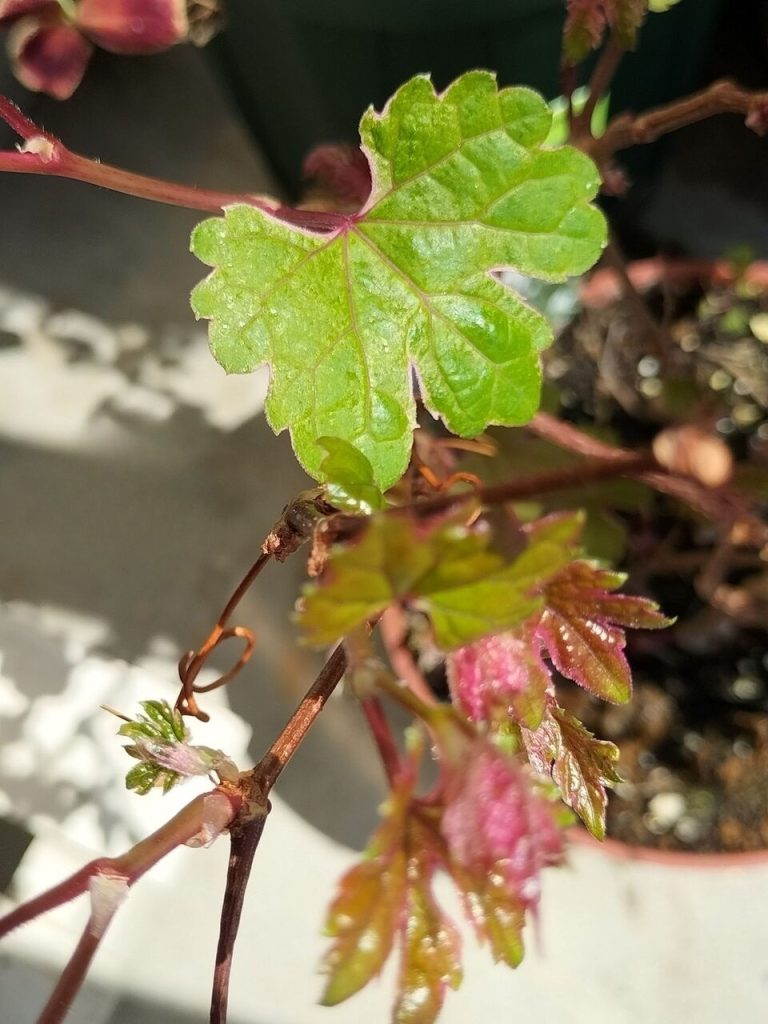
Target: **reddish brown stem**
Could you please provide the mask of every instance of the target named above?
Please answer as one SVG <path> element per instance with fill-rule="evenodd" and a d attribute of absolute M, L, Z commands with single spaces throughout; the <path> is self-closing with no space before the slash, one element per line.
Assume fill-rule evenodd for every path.
<path fill-rule="evenodd" d="M 635 475 L 657 464 L 651 454 L 617 451 L 614 457 L 607 459 L 603 457 L 583 464 L 526 476 L 501 483 L 458 493 L 444 494 L 416 502 L 411 505 L 393 509 L 392 514 L 415 514 L 426 517 L 457 509 L 473 500 L 482 505 L 502 504 L 557 491 L 580 487 L 585 484 L 623 475 Z"/>
<path fill-rule="evenodd" d="M 212 793 L 197 796 L 177 814 L 155 832 L 118 857 L 97 859 L 84 866 L 66 880 L 16 908 L 0 920 L 0 937 L 51 909 L 70 901 L 87 891 L 91 877 L 98 875 L 111 875 L 124 877 L 130 886 L 172 850 L 185 843 L 200 832 L 206 822 L 206 802 Z M 238 795 L 228 790 L 218 789 L 213 791 L 231 802 L 233 819 L 240 807 L 241 801 Z"/>
<path fill-rule="evenodd" d="M 402 761 L 389 724 L 380 701 L 375 697 L 369 697 L 361 700 L 361 707 L 369 726 L 383 764 L 388 783 L 391 787 L 402 773 Z"/>
<path fill-rule="evenodd" d="M 49 139 L 53 139 L 27 117 L 22 112 L 10 99 L 0 94 L 0 117 L 21 138 L 25 140 L 40 136 Z"/>
<path fill-rule="evenodd" d="M 614 32 L 609 39 L 598 59 L 588 85 L 588 96 L 584 107 L 581 112 L 572 118 L 572 136 L 576 138 L 583 135 L 592 138 L 591 121 L 596 107 L 601 98 L 608 90 L 625 52 L 624 48 Z"/>
<path fill-rule="evenodd" d="M 380 623 L 380 633 L 391 665 L 396 674 L 409 688 L 417 696 L 427 704 L 436 704 L 436 698 L 419 668 L 407 644 L 408 626 L 406 616 L 401 606 L 395 604 L 390 606 L 382 615 Z"/>
<path fill-rule="evenodd" d="M 21 152 L 0 151 L 0 171 L 46 175 L 76 180 L 146 200 L 217 214 L 225 207 L 235 204 L 245 204 L 254 206 L 277 218 L 311 231 L 326 232 L 342 229 L 354 221 L 354 216 L 325 211 L 300 210 L 282 205 L 268 197 L 199 188 L 136 173 L 85 157 L 70 150 L 54 136 L 42 130 L 31 121 L 6 97 L 0 95 L 0 117 L 26 142 Z"/>
<path fill-rule="evenodd" d="M 211 1024 L 226 1024 L 229 982 L 233 951 L 237 936 L 243 903 L 255 853 L 260 841 L 269 807 L 268 796 L 279 775 L 296 751 L 342 677 L 347 666 L 347 655 L 341 643 L 332 653 L 277 739 L 257 765 L 243 777 L 247 790 L 250 810 L 232 831 L 231 850 L 225 894 L 222 909 L 213 986 L 210 1018 Z"/>
<path fill-rule="evenodd" d="M 92 928 L 92 923 L 90 918 L 71 957 L 58 979 L 55 987 L 38 1018 L 37 1024 L 60 1024 L 65 1018 L 81 986 L 104 933 L 104 928 L 97 935 Z"/>
<path fill-rule="evenodd" d="M 626 450 L 603 442 L 580 430 L 574 426 L 547 413 L 538 412 L 526 426 L 526 430 L 562 448 L 587 457 L 608 461 L 615 461 L 624 458 L 629 454 Z"/>
<path fill-rule="evenodd" d="M 262 810 L 242 828 L 232 834 L 225 892 L 223 902 L 213 981 L 210 1015 L 210 1024 L 226 1024 L 227 1016 L 229 986 L 233 954 L 248 882 L 256 850 L 261 839 L 269 806 L 264 806 Z"/>
<path fill-rule="evenodd" d="M 348 664 L 344 646 L 341 644 L 335 648 L 310 688 L 282 731 L 258 766 L 251 771 L 253 775 L 261 780 L 260 788 L 265 792 L 269 792 L 280 774 L 300 745 L 308 731 L 323 709 L 327 701 L 343 676 Z"/>
<path fill-rule="evenodd" d="M 709 488 L 694 479 L 660 471 L 659 467 L 649 466 L 630 474 L 641 482 L 655 490 L 680 500 L 712 522 L 727 526 L 733 535 L 733 542 L 759 548 L 764 547 L 768 541 L 768 527 L 755 514 L 748 500 L 724 488 Z M 574 426 L 545 413 L 538 413 L 527 426 L 528 430 L 566 450 L 595 459 L 604 461 L 606 465 L 616 466 L 631 454 L 627 450 L 609 445 L 585 433 Z"/>
<path fill-rule="evenodd" d="M 222 802 L 216 806 L 216 828 L 226 827 L 226 821 L 217 816 L 229 806 L 229 813 L 223 816 L 231 822 L 241 809 L 242 799 L 236 791 L 219 788 L 211 793 L 198 796 L 162 827 L 121 856 L 95 860 L 55 887 L 20 906 L 0 920 L 0 936 L 44 913 L 81 895 L 89 888 L 93 879 L 114 879 L 128 888 L 169 852 L 211 827 L 211 798 Z M 117 901 L 107 910 L 100 906 L 98 918 L 94 909 L 76 948 L 61 975 L 38 1020 L 38 1024 L 57 1024 L 64 1019 L 81 986 L 100 941 L 118 906 Z"/>
<path fill-rule="evenodd" d="M 0 919 L 0 938 L 21 926 L 55 908 L 71 901 L 81 895 L 87 890 L 90 878 L 98 871 L 104 860 L 100 859 L 91 862 L 64 881 L 20 905 Z"/>
<path fill-rule="evenodd" d="M 736 113 L 744 115 L 755 130 L 764 132 L 768 113 L 768 92 L 745 89 L 729 80 L 721 80 L 688 97 L 678 100 L 639 115 L 624 113 L 613 118 L 601 138 L 583 143 L 583 147 L 591 154 L 600 165 L 604 164 L 617 152 L 636 144 L 650 143 L 671 132 L 718 114 L 727 113 Z"/>

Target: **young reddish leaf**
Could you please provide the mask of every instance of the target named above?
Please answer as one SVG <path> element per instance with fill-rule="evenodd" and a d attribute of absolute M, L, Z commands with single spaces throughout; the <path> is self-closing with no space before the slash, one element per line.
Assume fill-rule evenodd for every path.
<path fill-rule="evenodd" d="M 102 48 L 117 54 L 150 54 L 169 48 L 186 37 L 189 27 L 187 15 L 187 0 L 78 0 L 76 11 L 76 22 L 81 31 Z"/>
<path fill-rule="evenodd" d="M 614 5 L 614 0 L 566 0 L 567 12 L 563 39 L 565 56 L 571 64 L 576 64 L 583 60 L 591 50 L 599 46 Z"/>
<path fill-rule="evenodd" d="M 529 729 L 536 729 L 541 723 L 552 686 L 551 674 L 539 654 L 539 647 L 527 630 L 510 631 L 487 637 L 452 652 L 447 659 L 448 681 L 454 703 L 473 721 L 482 722 L 506 721 L 510 718 Z"/>
<path fill-rule="evenodd" d="M 577 813 L 592 834 L 599 839 L 605 838 L 605 812 L 607 800 L 606 787 L 621 781 L 616 765 L 619 757 L 619 749 L 612 743 L 596 739 L 576 718 L 555 704 L 549 711 L 542 725 L 535 731 L 523 730 L 522 734 L 531 765 L 539 774 L 550 775 L 557 786 L 565 803 Z"/>
<path fill-rule="evenodd" d="M 8 48 L 15 76 L 27 88 L 33 91 L 45 93 L 59 100 L 68 99 L 80 83 L 92 52 L 92 46 L 77 29 L 64 23 L 55 14 L 25 17 L 13 25 L 8 37 Z"/>
<path fill-rule="evenodd" d="M 325 932 L 335 940 L 324 958 L 324 970 L 329 976 L 321 1001 L 326 1006 L 336 1005 L 357 992 L 379 973 L 390 953 L 401 922 L 406 894 L 405 815 L 412 782 L 409 778 L 407 785 L 394 792 L 390 800 L 384 821 L 374 833 L 362 862 L 350 869 L 340 880 L 338 891 L 329 909 Z"/>
<path fill-rule="evenodd" d="M 544 594 L 546 608 L 536 629 L 536 635 L 559 672 L 599 697 L 615 703 L 624 703 L 631 697 L 631 673 L 623 652 L 626 641 L 623 627 L 656 629 L 670 625 L 672 621 L 661 614 L 656 603 L 646 598 L 612 594 L 625 580 L 625 575 L 596 568 L 585 561 L 575 561 L 546 583 Z"/>
<path fill-rule="evenodd" d="M 567 15 L 564 30 L 564 54 L 572 65 L 578 63 L 586 57 L 590 50 L 595 49 L 601 45 L 606 28 L 614 30 L 621 45 L 628 50 L 636 45 L 638 31 L 642 24 L 648 9 L 648 0 L 567 0 Z M 670 6 L 677 0 L 672 0 L 665 5 Z"/>
<path fill-rule="evenodd" d="M 317 646 L 332 643 L 398 600 L 412 600 L 430 616 L 438 645 L 447 650 L 518 624 L 541 607 L 541 599 L 532 593 L 570 559 L 570 552 L 549 540 L 534 538 L 520 556 L 509 564 L 501 556 L 488 549 L 488 534 L 456 523 L 425 525 L 397 515 L 373 516 L 361 537 L 332 551 L 321 580 L 305 589 L 304 605 L 299 618 L 308 640 Z"/>
<path fill-rule="evenodd" d="M 365 156 L 359 147 L 348 144 L 325 144 L 315 147 L 305 158 L 303 169 L 304 178 L 310 180 L 314 188 L 331 197 L 340 208 L 359 210 L 364 204 L 370 195 L 372 184 L 370 167 Z"/>
<path fill-rule="evenodd" d="M 228 207 L 224 218 L 205 221 L 193 232 L 192 251 L 215 271 L 192 294 L 196 315 L 210 319 L 211 351 L 228 372 L 248 372 L 265 362 L 271 365 L 271 386 L 265 409 L 274 430 L 289 429 L 296 454 L 309 473 L 316 476 L 324 454 L 315 442 L 322 435 L 340 437 L 362 450 L 373 466 L 376 485 L 384 490 L 397 481 L 407 467 L 416 412 L 412 369 L 417 370 L 422 401 L 453 433 L 472 438 L 492 423 L 525 423 L 538 408 L 541 376 L 538 352 L 552 340 L 549 324 L 500 281 L 496 272 L 504 266 L 548 280 L 559 280 L 592 266 L 605 242 L 605 220 L 590 203 L 599 185 L 599 175 L 588 157 L 573 148 L 546 149 L 551 113 L 542 98 L 526 88 L 499 88 L 492 73 L 470 70 L 438 95 L 428 77 L 421 74 L 403 85 L 380 113 L 369 108 L 360 122 L 361 143 L 371 169 L 372 193 L 358 214 L 328 220 L 330 230 L 322 233 L 295 226 L 260 208 L 242 205 Z"/>
<path fill-rule="evenodd" d="M 409 861 L 407 895 L 401 942 L 401 962 L 397 996 L 393 1013 L 393 1024 L 431 1024 L 437 1017 L 443 1005 L 447 985 L 456 990 L 461 983 L 460 940 L 455 928 L 436 904 L 430 886 L 431 866 L 426 859 L 416 856 Z"/>
<path fill-rule="evenodd" d="M 452 860 L 464 871 L 480 878 L 498 876 L 498 884 L 527 909 L 536 907 L 540 895 L 539 873 L 544 866 L 559 862 L 563 852 L 562 837 L 552 805 L 535 790 L 532 780 L 517 762 L 484 740 L 476 740 L 461 760 L 448 768 L 449 778 L 446 788 L 446 804 L 441 826 Z"/>

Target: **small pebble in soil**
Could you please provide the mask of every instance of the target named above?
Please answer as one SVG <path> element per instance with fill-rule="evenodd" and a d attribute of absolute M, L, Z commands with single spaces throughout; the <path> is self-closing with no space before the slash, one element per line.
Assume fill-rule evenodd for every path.
<path fill-rule="evenodd" d="M 653 752 L 645 750 L 640 753 L 638 757 L 638 763 L 642 769 L 647 770 L 653 767 L 657 764 L 657 758 Z"/>
<path fill-rule="evenodd" d="M 763 687 L 760 681 L 752 677 L 746 675 L 737 677 L 731 684 L 731 692 L 736 699 L 744 701 L 751 701 L 757 699 L 761 696 Z"/>
<path fill-rule="evenodd" d="M 647 398 L 656 398 L 660 396 L 663 390 L 663 383 L 656 377 L 643 380 L 639 387 L 640 392 Z"/>
<path fill-rule="evenodd" d="M 637 367 L 637 371 L 640 376 L 644 378 L 654 378 L 658 376 L 660 368 L 660 364 L 658 359 L 651 356 L 645 356 L 639 360 Z"/>
<path fill-rule="evenodd" d="M 732 383 L 732 376 L 722 369 L 718 369 L 713 372 L 710 377 L 708 382 L 711 389 L 715 391 L 722 391 L 729 387 Z"/>
<path fill-rule="evenodd" d="M 680 818 L 674 827 L 674 834 L 677 839 L 686 844 L 694 844 L 700 839 L 704 832 L 705 828 L 704 824 L 692 817 L 686 815 Z"/>
<path fill-rule="evenodd" d="M 704 739 L 700 734 L 693 732 L 687 732 L 683 738 L 683 747 L 692 753 L 695 753 L 701 749 L 704 743 Z"/>
<path fill-rule="evenodd" d="M 650 831 L 660 834 L 670 831 L 684 814 L 686 809 L 686 800 L 680 793 L 666 792 L 657 794 L 648 802 L 648 811 L 644 818 L 646 824 Z"/>
<path fill-rule="evenodd" d="M 755 404 L 744 402 L 737 405 L 733 408 L 732 413 L 733 418 L 737 425 L 744 427 L 751 425 L 761 418 L 762 412 Z"/>
<path fill-rule="evenodd" d="M 734 741 L 732 749 L 734 754 L 738 757 L 743 758 L 750 758 L 753 753 L 753 748 L 751 744 L 744 739 L 739 738 Z"/>
<path fill-rule="evenodd" d="M 750 329 L 755 337 L 763 343 L 768 343 L 768 313 L 757 313 L 750 318 L 749 325 Z"/>

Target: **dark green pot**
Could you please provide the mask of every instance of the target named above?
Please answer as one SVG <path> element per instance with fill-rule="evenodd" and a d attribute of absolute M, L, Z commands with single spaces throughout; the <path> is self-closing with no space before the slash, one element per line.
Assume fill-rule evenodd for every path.
<path fill-rule="evenodd" d="M 228 24 L 212 45 L 212 53 L 240 109 L 279 178 L 291 193 L 300 188 L 302 160 L 316 143 L 335 141 L 356 141 L 359 117 L 371 102 L 379 108 L 401 83 L 418 72 L 429 72 L 440 89 L 469 67 L 495 69 L 502 84 L 529 84 L 550 97 L 559 93 L 560 40 L 564 13 L 564 0 L 397 0 L 228 0 Z M 615 107 L 639 109 L 672 98 L 694 86 L 697 65 L 710 37 L 714 16 L 721 0 L 685 0 L 666 14 L 648 17 L 639 54 L 629 56 L 614 86 Z"/>

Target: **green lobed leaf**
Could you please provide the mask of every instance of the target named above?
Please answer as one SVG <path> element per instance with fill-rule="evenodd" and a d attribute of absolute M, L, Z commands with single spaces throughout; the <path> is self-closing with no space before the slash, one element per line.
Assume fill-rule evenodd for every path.
<path fill-rule="evenodd" d="M 361 537 L 332 551 L 322 578 L 304 590 L 303 608 L 298 617 L 308 641 L 319 646 L 330 644 L 399 600 L 411 600 L 431 618 L 437 644 L 444 649 L 451 649 L 518 624 L 541 607 L 541 598 L 532 592 L 571 560 L 570 548 L 546 537 L 534 537 L 520 556 L 510 563 L 488 548 L 488 534 L 456 523 L 424 525 L 402 516 L 387 514 L 372 517 Z"/>
<path fill-rule="evenodd" d="M 336 507 L 344 511 L 368 514 L 385 506 L 384 498 L 374 481 L 373 469 L 368 459 L 350 443 L 339 438 L 319 437 L 316 443 L 328 453 L 320 465 L 320 475 L 326 482 L 326 493 L 329 501 Z"/>
<path fill-rule="evenodd" d="M 124 747 L 126 753 L 142 762 L 127 771 L 125 782 L 128 789 L 144 796 L 155 787 L 162 787 L 165 794 L 178 783 L 191 776 L 207 775 L 214 771 L 222 778 L 235 779 L 239 770 L 222 751 L 203 746 L 194 746 L 187 742 L 190 735 L 179 712 L 164 701 L 150 701 L 140 703 L 145 713 L 135 720 L 126 722 L 118 729 L 118 735 L 134 740 L 132 744 Z"/>
<path fill-rule="evenodd" d="M 646 598 L 612 594 L 626 580 L 623 574 L 597 568 L 584 561 L 575 561 L 555 576 L 545 587 L 544 599 L 546 607 L 536 632 L 557 670 L 598 697 L 616 703 L 625 703 L 631 696 L 631 672 L 624 654 L 626 639 L 623 627 L 655 629 L 667 627 L 674 621 L 661 614 L 656 603 Z"/>
<path fill-rule="evenodd" d="M 156 763 L 142 761 L 129 770 L 126 774 L 125 781 L 126 788 L 136 792 L 140 795 L 146 795 L 155 787 L 161 786 L 166 794 L 182 777 L 173 771 L 168 771 Z"/>
<path fill-rule="evenodd" d="M 209 318 L 212 353 L 228 372 L 248 372 L 267 362 L 273 375 L 265 412 L 275 432 L 289 427 L 297 456 L 311 475 L 323 480 L 321 436 L 338 437 L 357 448 L 372 464 L 376 486 L 384 490 L 402 476 L 408 461 L 416 417 L 411 368 L 416 368 L 423 403 L 456 434 L 473 437 L 492 423 L 511 425 L 526 422 L 538 408 L 540 383 L 538 352 L 552 341 L 549 325 L 493 274 L 501 267 L 553 281 L 581 272 L 595 262 L 606 239 L 603 216 L 590 204 L 600 180 L 592 161 L 573 148 L 545 149 L 552 114 L 541 97 L 525 88 L 497 89 L 494 75 L 483 71 L 466 72 L 439 96 L 427 76 L 416 76 L 400 88 L 380 114 L 370 108 L 361 120 L 360 135 L 372 172 L 372 193 L 362 211 L 325 235 L 300 229 L 254 206 L 236 205 L 199 225 L 192 236 L 192 251 L 215 271 L 192 293 L 196 316 Z"/>
<path fill-rule="evenodd" d="M 523 730 L 522 734 L 532 768 L 543 775 L 550 775 L 557 786 L 564 802 L 576 812 L 593 835 L 601 841 L 605 836 L 605 813 L 607 801 L 606 787 L 622 781 L 617 769 L 619 750 L 613 743 L 596 739 L 579 720 L 555 704 L 548 712 L 543 724 L 535 731 Z"/>
<path fill-rule="evenodd" d="M 145 713 L 137 716 L 137 720 L 126 723 L 118 731 L 118 735 L 126 736 L 135 739 L 155 739 L 173 743 L 185 741 L 188 737 L 188 732 L 184 724 L 183 717 L 165 701 L 146 700 L 139 703 Z"/>

